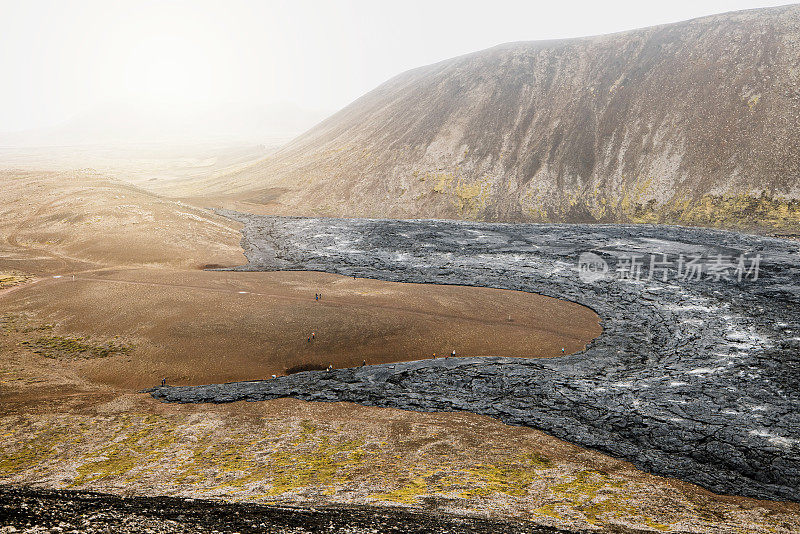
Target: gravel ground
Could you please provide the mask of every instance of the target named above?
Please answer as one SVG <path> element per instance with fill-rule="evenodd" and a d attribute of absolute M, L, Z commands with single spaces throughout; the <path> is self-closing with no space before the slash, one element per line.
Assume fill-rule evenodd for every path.
<path fill-rule="evenodd" d="M 715 492 L 770 499 L 800 501 L 800 295 L 800 245 L 794 241 L 705 229 L 624 225 L 516 225 L 427 220 L 410 221 L 267 217 L 229 212 L 222 213 L 245 224 L 243 244 L 250 263 L 239 270 L 311 270 L 393 281 L 484 286 L 532 292 L 572 300 L 596 310 L 603 320 L 604 333 L 579 354 L 547 360 L 452 358 L 298 374 L 267 381 L 151 389 L 152 395 L 167 402 L 223 402 L 291 397 L 321 401 L 344 401 L 422 411 L 465 410 L 544 430 L 554 436 L 628 460 L 641 469 L 694 482 Z M 591 251 L 610 268 L 606 277 L 590 281 L 578 275 L 578 256 Z M 680 276 L 677 257 L 699 256 L 706 270 L 699 278 Z M 756 253 L 761 255 L 757 280 L 752 271 L 737 280 L 736 258 L 746 253 L 746 268 L 752 268 Z M 644 263 L 643 278 L 627 277 L 632 253 Z M 734 263 L 718 281 L 713 265 L 718 254 Z M 663 260 L 662 253 L 674 263 L 648 277 L 650 259 Z"/>
<path fill-rule="evenodd" d="M 18 532 L 63 534 L 80 533 L 145 533 L 149 534 L 196 533 L 275 533 L 298 534 L 312 532 L 368 534 L 396 531 L 407 533 L 481 533 L 502 534 L 506 533 L 577 534 L 582 531 L 568 531 L 525 523 L 412 512 L 398 509 L 374 507 L 338 507 L 316 508 L 283 507 L 164 497 L 121 497 L 97 493 L 60 490 L 41 490 L 12 486 L 0 486 L 0 534 L 9 534 Z"/>

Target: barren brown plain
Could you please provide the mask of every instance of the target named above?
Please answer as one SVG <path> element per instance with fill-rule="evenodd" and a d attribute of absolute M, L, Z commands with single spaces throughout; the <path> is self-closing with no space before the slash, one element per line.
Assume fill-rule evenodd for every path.
<path fill-rule="evenodd" d="M 506 425 L 487 417 L 466 413 L 418 413 L 340 403 L 309 403 L 291 399 L 223 405 L 172 405 L 159 403 L 137 390 L 167 379 L 171 385 L 269 378 L 299 364 L 350 366 L 426 358 L 451 353 L 474 356 L 557 357 L 563 348 L 576 353 L 601 332 L 599 318 L 590 310 L 572 303 L 524 293 L 478 288 L 400 284 L 307 272 L 249 273 L 201 270 L 208 266 L 228 267 L 245 263 L 237 224 L 192 204 L 145 191 L 128 183 L 91 171 L 27 171 L 1 171 L 0 177 L 0 482 L 79 488 L 126 494 L 156 494 L 301 504 L 388 504 L 498 517 L 519 517 L 542 525 L 615 531 L 796 532 L 800 506 L 715 495 L 695 486 L 641 472 L 625 462 L 560 441 L 537 430 Z"/>

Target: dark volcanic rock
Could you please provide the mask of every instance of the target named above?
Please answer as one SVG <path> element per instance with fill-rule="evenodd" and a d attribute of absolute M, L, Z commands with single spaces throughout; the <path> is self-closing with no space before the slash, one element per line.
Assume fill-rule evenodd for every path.
<path fill-rule="evenodd" d="M 598 311 L 605 331 L 581 353 L 553 359 L 467 358 L 429 360 L 322 372 L 304 372 L 272 380 L 188 387 L 153 388 L 152 395 L 169 402 L 222 402 L 290 397 L 319 401 L 344 401 L 422 411 L 463 410 L 495 417 L 503 422 L 536 427 L 565 440 L 629 460 L 642 469 L 694 482 L 716 492 L 763 498 L 800 501 L 800 286 L 799 242 L 720 231 L 677 227 L 598 225 L 515 225 L 435 221 L 362 220 L 265 217 L 224 212 L 245 224 L 243 244 L 250 263 L 239 270 L 313 270 L 393 281 L 484 286 L 525 291 L 572 300 Z M 645 266 L 643 279 L 622 280 L 615 276 L 587 282 L 578 274 L 578 256 L 591 250 L 609 265 L 610 273 L 623 272 L 630 254 L 642 255 Z M 733 280 L 713 279 L 713 265 L 717 254 L 735 259 L 746 252 L 748 269 L 757 253 L 762 255 L 759 273 L 738 280 L 733 266 L 726 272 Z M 706 271 L 701 280 L 680 278 L 677 271 L 680 254 L 688 260 L 696 254 L 706 257 Z M 650 254 L 675 263 L 647 280 Z"/>
<path fill-rule="evenodd" d="M 12 532 L 49 533 L 151 533 L 168 534 L 243 533 L 301 534 L 311 532 L 362 534 L 385 532 L 460 534 L 464 533 L 487 534 L 529 533 L 534 534 L 579 534 L 586 531 L 572 531 L 534 525 L 523 521 L 506 521 L 419 512 L 387 507 L 348 506 L 308 508 L 251 504 L 235 504 L 216 501 L 160 497 L 122 497 L 98 493 L 57 490 L 36 490 L 22 487 L 0 486 L 0 533 Z M 621 528 L 620 533 L 632 532 Z"/>

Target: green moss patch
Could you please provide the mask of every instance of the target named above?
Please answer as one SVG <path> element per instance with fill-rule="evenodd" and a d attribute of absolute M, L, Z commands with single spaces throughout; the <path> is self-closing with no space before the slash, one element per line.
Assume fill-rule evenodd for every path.
<path fill-rule="evenodd" d="M 50 335 L 41 336 L 34 340 L 24 341 L 20 343 L 35 353 L 47 358 L 59 358 L 82 359 L 103 358 L 123 354 L 128 354 L 132 350 L 130 346 L 114 341 L 97 342 L 84 337 Z"/>
<path fill-rule="evenodd" d="M 173 423 L 162 417 L 149 415 L 124 417 L 111 443 L 84 458 L 87 462 L 77 468 L 78 475 L 71 485 L 78 486 L 113 477 L 120 477 L 127 474 L 138 466 L 147 466 L 160 459 L 164 454 L 165 450 L 178 440 Z M 133 481 L 137 477 L 128 475 L 126 479 L 127 483 Z"/>
<path fill-rule="evenodd" d="M 8 288 L 25 283 L 29 281 L 33 278 L 32 276 L 27 274 L 16 272 L 0 272 L 0 290 Z"/>

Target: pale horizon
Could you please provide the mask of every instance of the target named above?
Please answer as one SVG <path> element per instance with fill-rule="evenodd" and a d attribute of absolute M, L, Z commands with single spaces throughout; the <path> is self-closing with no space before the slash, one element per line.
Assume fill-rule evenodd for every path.
<path fill-rule="evenodd" d="M 683 1 L 661 6 L 645 6 L 627 1 L 604 3 L 569 1 L 544 7 L 528 2 L 496 2 L 490 11 L 477 2 L 407 2 L 397 6 L 358 1 L 319 4 L 312 2 L 165 2 L 147 1 L 107 3 L 93 0 L 68 3 L 49 1 L 26 2 L 0 1 L 0 68 L 5 77 L 0 89 L 0 134 L 70 128 L 77 121 L 83 129 L 107 136 L 108 125 L 84 125 L 101 114 L 108 122 L 133 131 L 127 120 L 163 123 L 165 136 L 176 123 L 196 132 L 200 123 L 211 129 L 265 136 L 267 131 L 294 136 L 402 71 L 509 42 L 568 38 L 610 33 L 684 20 L 721 12 L 781 5 L 787 2 L 733 0 L 697 2 Z M 205 124 L 210 109 L 218 121 Z"/>

